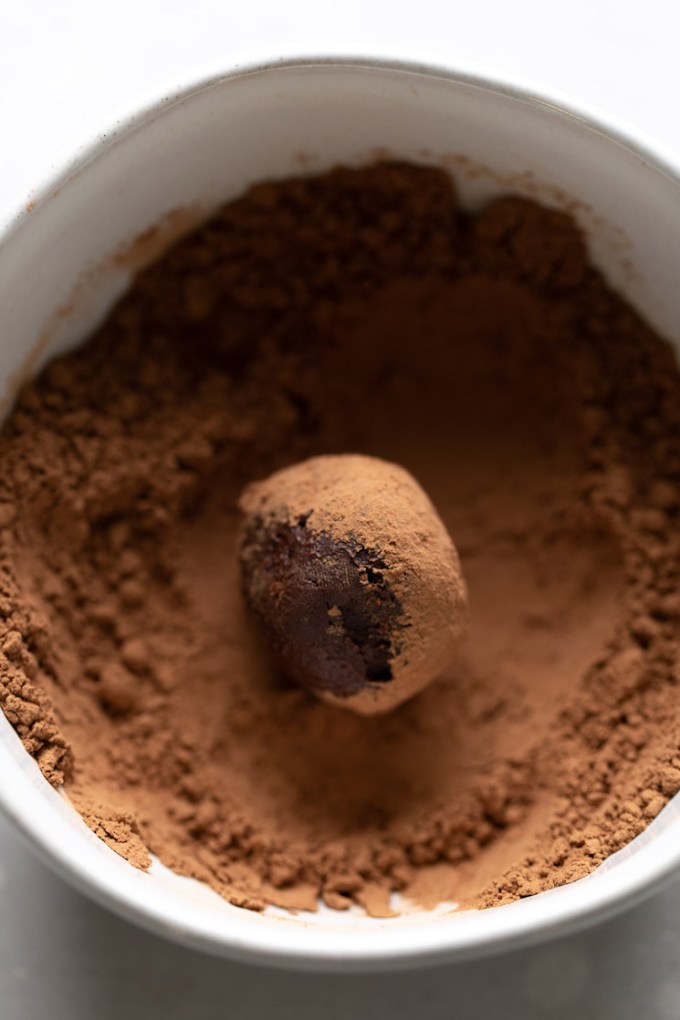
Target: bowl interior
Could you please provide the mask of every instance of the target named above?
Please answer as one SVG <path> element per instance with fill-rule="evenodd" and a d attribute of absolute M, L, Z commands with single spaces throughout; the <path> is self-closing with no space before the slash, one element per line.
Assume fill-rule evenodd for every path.
<path fill-rule="evenodd" d="M 499 193 L 519 193 L 568 210 L 585 228 L 594 261 L 663 334 L 680 342 L 680 294 L 675 277 L 680 258 L 680 208 L 678 181 L 607 130 L 547 102 L 481 81 L 414 67 L 333 61 L 256 68 L 198 86 L 176 99 L 156 105 L 98 143 L 24 213 L 0 245 L 0 303 L 4 323 L 0 351 L 0 394 L 5 414 L 19 384 L 56 353 L 78 343 L 95 326 L 138 269 L 174 237 L 254 181 L 387 157 L 445 165 L 454 175 L 464 204 L 471 208 Z M 355 912 L 292 916 L 279 911 L 258 915 L 232 906 L 195 882 L 176 877 L 156 862 L 148 875 L 135 871 L 92 834 L 62 796 L 49 787 L 0 712 L 0 803 L 45 857 L 102 902 L 152 928 L 211 951 L 302 966 L 368 967 L 471 954 L 525 940 L 612 911 L 651 887 L 680 862 L 680 808 L 672 803 L 646 833 L 586 880 L 509 906 L 482 912 L 423 911 L 387 921 L 366 918 Z"/>

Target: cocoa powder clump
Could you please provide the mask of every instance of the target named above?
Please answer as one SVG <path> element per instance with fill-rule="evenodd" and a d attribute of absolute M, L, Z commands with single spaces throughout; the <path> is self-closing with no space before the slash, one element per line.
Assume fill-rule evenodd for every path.
<path fill-rule="evenodd" d="M 180 242 L 140 276 L 95 335 L 80 349 L 55 361 L 21 393 L 0 437 L 0 706 L 49 781 L 64 788 L 91 828 L 137 867 L 148 867 L 149 851 L 180 873 L 202 879 L 235 904 L 314 909 L 319 897 L 336 910 L 358 902 L 373 914 L 388 914 L 395 890 L 425 905 L 447 899 L 478 908 L 526 896 L 581 877 L 639 833 L 680 788 L 680 601 L 680 378 L 673 353 L 589 262 L 584 239 L 569 216 L 522 199 L 505 197 L 472 214 L 460 210 L 450 178 L 439 169 L 387 163 L 256 186 Z M 305 457 L 350 451 L 400 463 L 424 485 L 456 544 L 469 590 L 470 633 L 440 681 L 386 716 L 355 717 L 285 684 L 265 657 L 242 604 L 237 567 L 238 498 L 245 485 Z"/>

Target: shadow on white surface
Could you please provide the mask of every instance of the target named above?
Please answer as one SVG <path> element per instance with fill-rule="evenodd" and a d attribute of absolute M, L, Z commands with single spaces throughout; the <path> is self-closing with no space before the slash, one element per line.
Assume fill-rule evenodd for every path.
<path fill-rule="evenodd" d="M 475 1020 L 551 1018 L 589 1020 L 680 1020 L 680 879 L 659 896 L 618 919 L 584 933 L 540 947 L 478 962 L 393 975 L 328 976 L 290 973 L 222 961 L 176 946 L 129 925 L 86 900 L 34 860 L 4 821 L 0 820 L 0 1014 L 3 1020 L 29 1020 L 48 1015 L 54 1020 L 180 1020 L 214 1020 L 227 1017 L 231 1020 L 334 1020 L 369 1017 L 373 1020 L 449 1020 L 452 1016 Z"/>

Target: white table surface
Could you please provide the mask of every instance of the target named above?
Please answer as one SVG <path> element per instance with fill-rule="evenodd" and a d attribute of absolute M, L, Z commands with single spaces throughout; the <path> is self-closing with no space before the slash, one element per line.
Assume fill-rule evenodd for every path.
<path fill-rule="evenodd" d="M 248 0 L 119 0 L 114 4 L 75 0 L 0 0 L 0 223 L 29 200 L 41 181 L 141 98 L 170 91 L 193 74 L 217 70 L 253 56 L 334 50 L 366 53 L 379 49 L 518 75 L 613 116 L 680 161 L 680 3 L 676 0 L 479 0 L 425 0 L 401 5 L 391 0 Z M 251 1020 L 268 1017 L 320 1020 L 350 1017 L 393 1020 L 579 1018 L 583 1020 L 680 1020 L 680 880 L 643 906 L 587 933 L 488 961 L 386 977 L 299 975 L 221 962 L 175 946 L 135 929 L 88 902 L 36 862 L 8 826 L 0 819 L 0 1020 L 127 1020 L 163 1018 Z"/>

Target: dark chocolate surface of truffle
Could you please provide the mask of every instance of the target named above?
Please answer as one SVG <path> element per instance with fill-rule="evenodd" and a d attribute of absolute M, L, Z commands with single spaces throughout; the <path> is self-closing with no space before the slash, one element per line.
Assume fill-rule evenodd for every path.
<path fill-rule="evenodd" d="M 370 686 L 387 683 L 393 679 L 392 661 L 399 653 L 399 637 L 406 624 L 401 603 L 388 581 L 389 565 L 379 550 L 364 547 L 351 533 L 342 541 L 310 526 L 311 512 L 291 521 L 276 517 L 252 517 L 243 535 L 240 554 L 245 596 L 260 623 L 281 666 L 293 681 L 308 688 L 348 697 Z"/>

